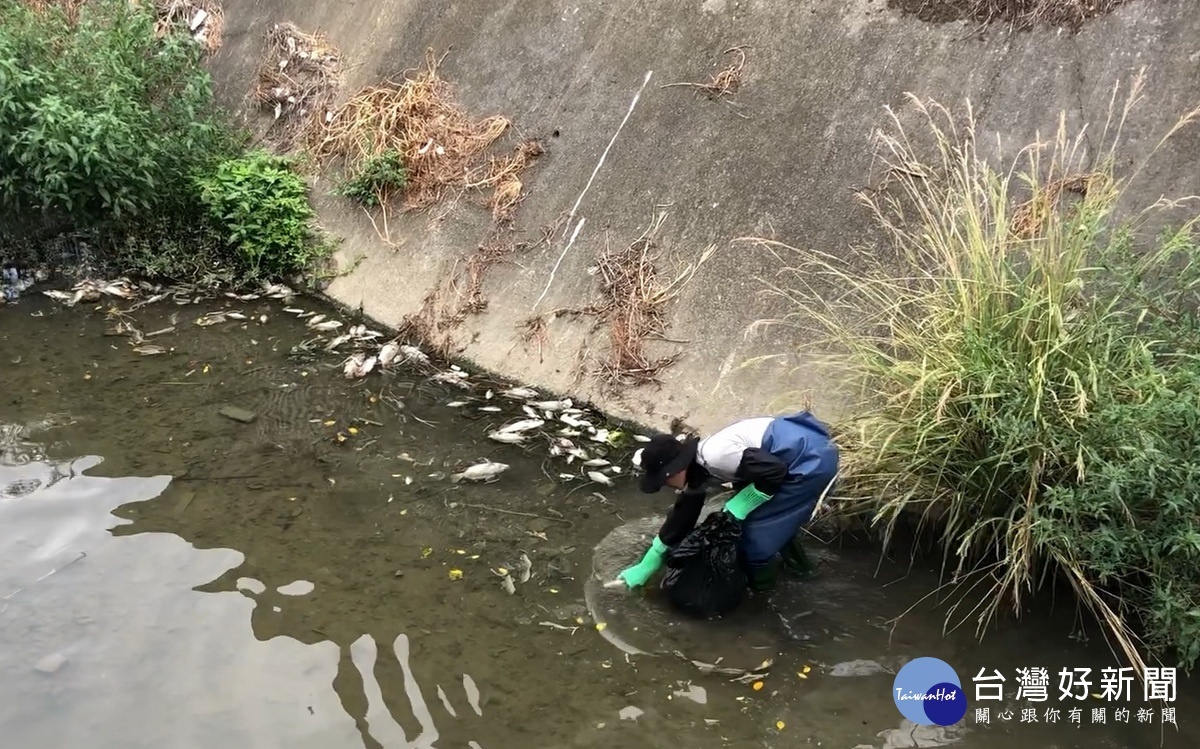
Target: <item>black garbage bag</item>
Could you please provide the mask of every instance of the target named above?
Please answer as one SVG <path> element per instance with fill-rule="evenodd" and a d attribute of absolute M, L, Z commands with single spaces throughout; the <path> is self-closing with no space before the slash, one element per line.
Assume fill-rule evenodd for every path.
<path fill-rule="evenodd" d="M 727 512 L 719 511 L 711 514 L 682 541 L 667 554 L 665 561 L 667 568 L 661 586 L 671 604 L 683 612 L 697 617 L 708 618 L 728 613 L 739 605 L 746 592 L 748 580 L 739 560 L 739 543 L 742 531 L 740 522 Z"/>

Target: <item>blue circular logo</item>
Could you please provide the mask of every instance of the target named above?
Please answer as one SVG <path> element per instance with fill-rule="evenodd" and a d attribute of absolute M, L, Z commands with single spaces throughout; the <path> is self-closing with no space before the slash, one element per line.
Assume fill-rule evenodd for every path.
<path fill-rule="evenodd" d="M 942 660 L 931 657 L 922 657 L 913 660 L 904 665 L 896 675 L 893 686 L 893 699 L 898 709 L 903 716 L 917 725 L 932 726 L 950 726 L 963 719 L 967 710 L 967 698 L 955 670 Z"/>

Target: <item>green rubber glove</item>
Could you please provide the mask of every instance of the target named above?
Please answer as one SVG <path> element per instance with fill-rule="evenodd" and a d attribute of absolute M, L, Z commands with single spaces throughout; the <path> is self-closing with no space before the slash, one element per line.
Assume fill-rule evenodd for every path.
<path fill-rule="evenodd" d="M 639 563 L 622 571 L 617 577 L 623 580 L 628 588 L 642 587 L 663 565 L 668 547 L 656 536 L 651 545 Z"/>
<path fill-rule="evenodd" d="M 764 494 L 751 483 L 726 502 L 724 509 L 739 520 L 744 520 L 752 512 L 771 498 L 771 495 Z"/>

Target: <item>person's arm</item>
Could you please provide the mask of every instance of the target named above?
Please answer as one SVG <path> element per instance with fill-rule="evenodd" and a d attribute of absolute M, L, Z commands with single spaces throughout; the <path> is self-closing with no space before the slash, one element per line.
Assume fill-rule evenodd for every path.
<path fill-rule="evenodd" d="M 706 496 L 705 488 L 686 488 L 679 493 L 674 503 L 658 533 L 658 537 L 667 548 L 677 546 L 694 528 L 702 511 Z"/>
<path fill-rule="evenodd" d="M 760 448 L 749 448 L 744 451 L 736 473 L 736 480 L 740 483 L 749 483 L 755 485 L 763 494 L 774 495 L 786 480 L 788 475 L 788 465 L 784 461 L 767 451 Z"/>
<path fill-rule="evenodd" d="M 752 512 L 767 501 L 777 492 L 788 477 L 788 465 L 779 458 L 760 448 L 747 448 L 743 453 L 736 472 L 737 489 L 734 496 L 726 503 L 724 509 L 738 519 L 743 520 Z"/>
<path fill-rule="evenodd" d="M 662 568 L 670 548 L 678 544 L 693 530 L 702 511 L 706 495 L 704 488 L 688 488 L 680 492 L 666 519 L 639 563 L 622 571 L 618 577 L 625 582 L 628 589 L 644 585 L 657 572 Z"/>

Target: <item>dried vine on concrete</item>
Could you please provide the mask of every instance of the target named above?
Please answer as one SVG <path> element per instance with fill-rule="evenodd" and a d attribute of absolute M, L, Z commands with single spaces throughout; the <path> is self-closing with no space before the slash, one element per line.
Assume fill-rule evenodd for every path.
<path fill-rule="evenodd" d="M 305 139 L 322 119 L 328 117 L 339 84 L 340 53 L 322 33 L 307 34 L 290 22 L 274 25 L 265 35 L 262 55 L 251 95 L 259 105 L 272 111 L 275 121 L 267 134 L 283 149 L 289 149 L 297 142 Z"/>

